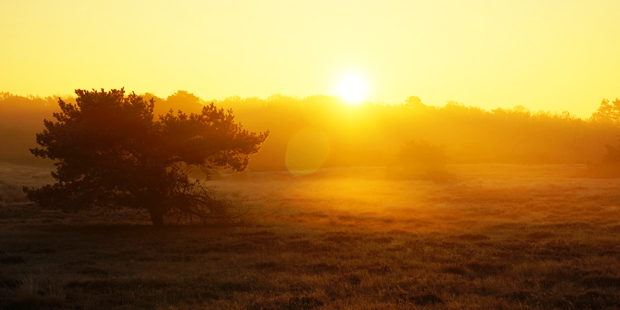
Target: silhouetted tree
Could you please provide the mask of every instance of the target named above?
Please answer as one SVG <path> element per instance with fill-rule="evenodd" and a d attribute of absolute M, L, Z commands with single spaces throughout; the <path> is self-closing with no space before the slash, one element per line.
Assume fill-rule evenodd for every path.
<path fill-rule="evenodd" d="M 617 124 L 620 123 L 620 99 L 617 99 L 610 103 L 610 99 L 603 99 L 597 111 L 592 114 L 591 119 L 595 121 L 602 122 L 608 122 Z"/>
<path fill-rule="evenodd" d="M 362 166 L 384 165 L 397 156 L 401 143 L 415 137 L 434 143 L 446 143 L 446 153 L 453 163 L 553 163 L 558 164 L 599 162 L 605 151 L 604 144 L 614 144 L 620 131 L 620 122 L 613 122 L 615 112 L 620 120 L 620 100 L 606 100 L 592 117 L 586 120 L 568 114 L 526 110 L 522 107 L 487 110 L 454 102 L 442 106 L 424 105 L 415 95 L 398 104 L 370 104 L 352 106 L 335 97 L 317 95 L 304 98 L 275 95 L 265 99 L 233 97 L 213 101 L 216 106 L 235 109 L 235 120 L 243 122 L 245 128 L 258 133 L 270 129 L 269 139 L 253 157 L 248 169 L 258 171 L 286 169 L 285 154 L 289 140 L 295 132 L 308 128 L 320 130 L 329 139 L 332 152 L 323 167 Z M 52 165 L 52 160 L 40 160 L 32 156 L 27 149 L 37 147 L 34 139 L 29 139 L 43 129 L 41 119 L 53 119 L 52 113 L 59 111 L 57 100 L 50 97 L 42 98 L 18 96 L 0 92 L 0 162 L 25 164 Z M 166 114 L 170 109 L 199 114 L 206 101 L 185 91 L 179 91 L 171 96 L 160 98 L 148 93 L 143 95 L 145 102 L 154 99 L 155 115 Z M 76 103 L 74 97 L 62 97 L 65 102 Z"/>
<path fill-rule="evenodd" d="M 620 142 L 618 146 L 609 145 L 605 145 L 607 151 L 605 155 L 603 157 L 601 162 L 604 164 L 609 165 L 620 165 Z"/>
<path fill-rule="evenodd" d="M 588 170 L 584 175 L 588 177 L 601 178 L 618 178 L 620 175 L 620 142 L 616 145 L 605 144 L 606 152 L 599 162 L 594 162 L 588 163 Z"/>
<path fill-rule="evenodd" d="M 427 106 L 423 104 L 421 99 L 419 97 L 415 96 L 410 96 L 405 101 L 405 105 L 411 107 L 418 109 L 424 108 Z"/>
<path fill-rule="evenodd" d="M 203 104 L 202 100 L 193 94 L 183 90 L 178 90 L 177 92 L 171 95 L 166 98 L 165 105 L 169 107 L 174 107 L 175 110 L 181 110 L 187 113 L 195 113 L 199 112 L 202 108 Z"/>
<path fill-rule="evenodd" d="M 39 188 L 23 188 L 29 199 L 44 207 L 76 210 L 94 206 L 105 207 L 122 206 L 147 210 L 155 226 L 164 225 L 164 215 L 175 213 L 198 217 L 203 220 L 229 217 L 228 203 L 214 196 L 212 190 L 199 181 L 190 181 L 188 174 L 192 168 L 199 167 L 208 174 L 208 168 L 221 167 L 241 172 L 248 165 L 249 156 L 257 152 L 267 137 L 269 132 L 257 133 L 249 132 L 236 123 L 231 110 L 225 112 L 212 104 L 203 107 L 201 114 L 168 113 L 155 120 L 153 113 L 154 100 L 147 101 L 134 93 L 125 96 L 124 89 L 105 91 L 76 90 L 76 104 L 68 104 L 59 99 L 60 113 L 54 113 L 55 121 L 44 120 L 45 130 L 37 135 L 36 140 L 40 148 L 30 149 L 34 156 L 56 160 L 56 171 L 51 174 L 58 182 Z"/>

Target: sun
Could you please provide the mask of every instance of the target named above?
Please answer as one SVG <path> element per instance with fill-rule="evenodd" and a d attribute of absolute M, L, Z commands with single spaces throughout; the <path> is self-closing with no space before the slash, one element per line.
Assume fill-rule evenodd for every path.
<path fill-rule="evenodd" d="M 339 91 L 339 96 L 348 102 L 352 104 L 358 104 L 362 102 L 365 98 L 367 86 L 363 78 L 359 75 L 352 74 L 344 77 L 340 80 L 338 91 Z"/>

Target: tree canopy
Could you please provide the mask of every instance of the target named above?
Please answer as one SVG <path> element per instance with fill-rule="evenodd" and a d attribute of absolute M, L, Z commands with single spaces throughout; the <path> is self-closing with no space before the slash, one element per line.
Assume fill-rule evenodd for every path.
<path fill-rule="evenodd" d="M 277 95 L 262 99 L 255 97 L 243 98 L 236 96 L 218 100 L 204 100 L 186 91 L 180 90 L 169 96 L 160 98 L 151 93 L 142 94 L 145 101 L 154 100 L 154 115 L 165 115 L 171 108 L 175 111 L 180 109 L 187 114 L 201 114 L 202 108 L 212 102 L 219 108 L 233 109 L 236 122 L 241 121 L 246 129 L 256 132 L 270 131 L 269 138 L 252 157 L 247 169 L 254 171 L 287 170 L 285 156 L 289 141 L 298 132 L 309 129 L 321 132 L 329 141 L 330 153 L 322 167 L 381 166 L 397 159 L 402 144 L 414 138 L 445 146 L 445 153 L 452 163 L 569 164 L 585 164 L 599 161 L 606 152 L 605 144 L 616 145 L 620 124 L 617 117 L 616 100 L 603 100 L 598 112 L 587 118 L 580 118 L 565 111 L 561 113 L 528 110 L 522 107 L 487 110 L 454 102 L 441 106 L 427 105 L 414 95 L 397 104 L 369 103 L 353 106 L 335 97 L 316 95 L 303 98 Z M 18 96 L 0 92 L 0 162 L 51 166 L 53 161 L 36 159 L 27 149 L 38 147 L 33 136 L 44 129 L 42 118 L 53 119 L 52 112 L 61 112 L 56 99 L 49 97 Z M 75 104 L 75 96 L 63 96 L 63 102 Z"/>
<path fill-rule="evenodd" d="M 248 131 L 235 121 L 231 110 L 225 111 L 212 104 L 204 106 L 199 114 L 170 111 L 156 118 L 153 113 L 154 100 L 145 101 L 143 97 L 132 93 L 126 96 L 124 89 L 107 91 L 76 90 L 77 97 L 75 105 L 58 100 L 61 112 L 52 114 L 57 121 L 44 120 L 45 129 L 35 137 L 39 147 L 30 150 L 35 156 L 55 160 L 56 171 L 51 174 L 58 182 L 39 188 L 23 188 L 29 198 L 43 207 L 77 210 L 94 206 L 105 207 L 116 207 L 121 206 L 148 210 L 154 225 L 163 225 L 165 216 L 173 213 L 197 217 L 203 220 L 214 218 L 225 218 L 229 216 L 226 203 L 215 198 L 211 189 L 199 181 L 191 181 L 188 176 L 192 168 L 200 168 L 209 175 L 209 169 L 218 167 L 241 171 L 247 167 L 250 155 L 257 153 L 270 132 L 257 133 Z"/>
<path fill-rule="evenodd" d="M 617 124 L 620 123 L 620 99 L 616 98 L 611 104 L 609 99 L 603 99 L 599 107 L 596 112 L 592 114 L 591 119 L 598 122 L 609 122 Z"/>

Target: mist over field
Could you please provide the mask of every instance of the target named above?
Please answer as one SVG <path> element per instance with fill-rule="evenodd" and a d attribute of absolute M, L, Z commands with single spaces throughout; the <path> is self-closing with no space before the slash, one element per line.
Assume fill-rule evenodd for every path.
<path fill-rule="evenodd" d="M 1 267 L 0 306 L 4 309 L 203 309 L 321 309 L 344 308 L 369 309 L 614 309 L 620 306 L 620 264 L 618 184 L 620 153 L 617 145 L 619 101 L 606 101 L 586 120 L 567 113 L 534 112 L 523 108 L 485 110 L 452 102 L 440 107 L 427 106 L 415 95 L 398 104 L 349 104 L 339 98 L 326 96 L 299 98 L 275 95 L 265 99 L 232 97 L 222 100 L 205 101 L 184 90 L 162 99 L 147 93 L 143 97 L 154 102 L 154 115 L 201 113 L 208 103 L 231 110 L 246 130 L 269 133 L 259 152 L 252 156 L 246 170 L 240 173 L 218 168 L 203 172 L 193 170 L 189 176 L 213 187 L 208 193 L 242 214 L 221 222 L 173 213 L 164 216 L 165 228 L 152 227 L 147 209 L 97 203 L 72 207 L 43 208 L 29 201 L 20 187 L 34 188 L 54 183 L 52 161 L 32 157 L 27 150 L 36 146 L 34 136 L 43 130 L 43 119 L 59 119 L 58 98 L 21 97 L 3 93 L 0 102 L 1 129 L 0 174 Z M 75 97 L 66 96 L 62 102 L 76 105 Z"/>
<path fill-rule="evenodd" d="M 620 310 L 620 60 L 620 0 L 564 1 L 414 0 L 402 1 L 330 0 L 211 0 L 207 1 L 79 0 L 47 1 L 1 1 L 0 15 L 0 310 L 113 309 L 177 310 L 212 309 L 266 310 L 499 309 Z"/>

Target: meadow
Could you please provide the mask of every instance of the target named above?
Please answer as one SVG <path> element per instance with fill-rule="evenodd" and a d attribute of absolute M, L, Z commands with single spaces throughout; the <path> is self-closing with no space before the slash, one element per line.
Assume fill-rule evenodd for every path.
<path fill-rule="evenodd" d="M 482 309 L 619 309 L 620 301 L 620 178 L 589 178 L 586 165 L 519 165 L 491 164 L 447 165 L 455 179 L 441 182 L 387 179 L 385 167 L 328 168 L 303 176 L 294 176 L 287 172 L 249 172 L 238 174 L 220 173 L 211 183 L 248 214 L 236 222 L 211 225 L 171 225 L 159 230 L 151 226 L 148 214 L 126 209 L 69 213 L 39 209 L 26 201 L 20 189 L 22 185 L 37 186 L 52 182 L 48 169 L 0 163 L 0 309 Z"/>

